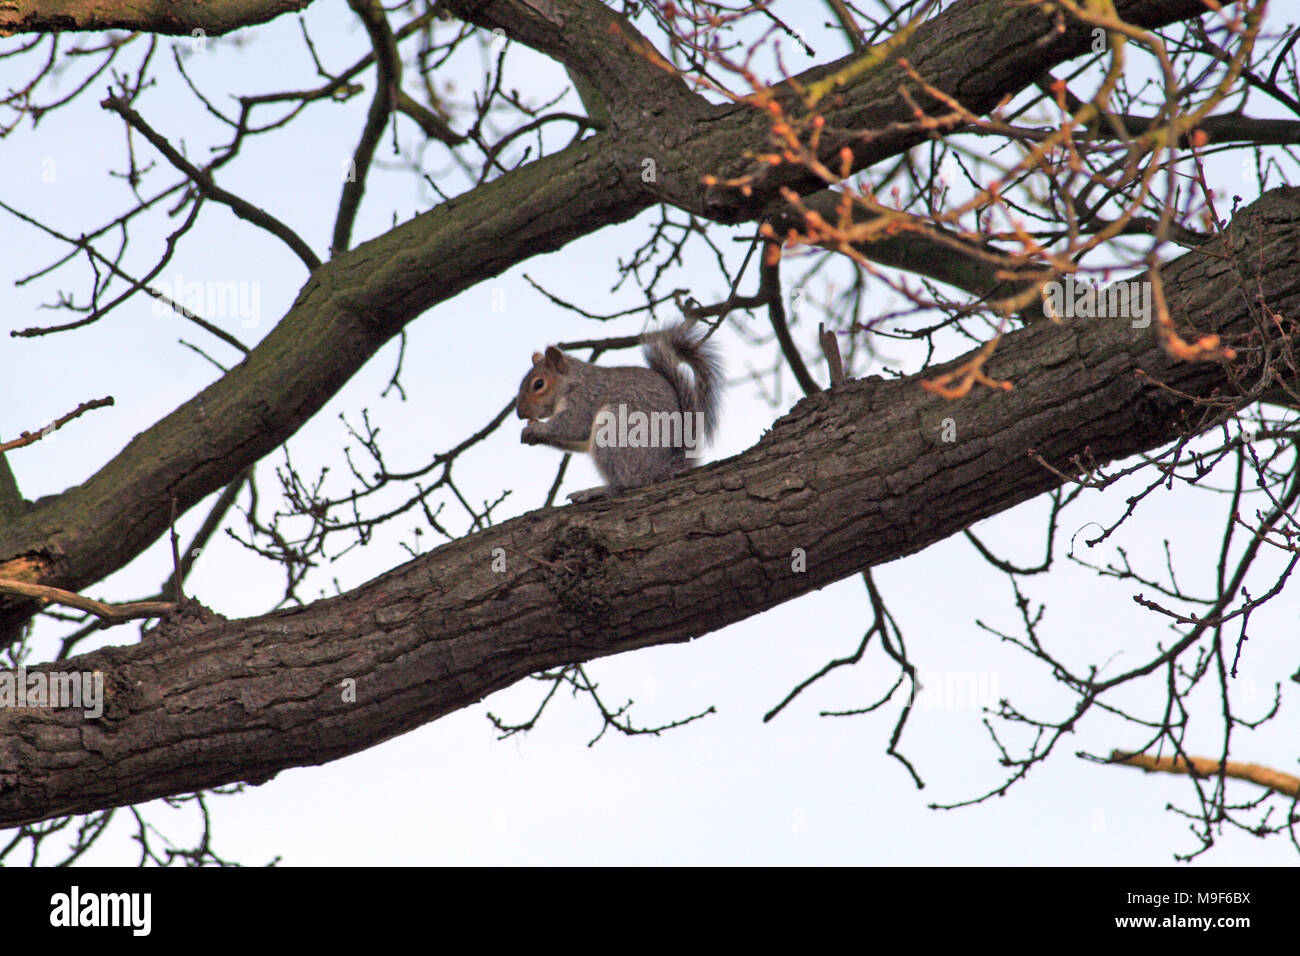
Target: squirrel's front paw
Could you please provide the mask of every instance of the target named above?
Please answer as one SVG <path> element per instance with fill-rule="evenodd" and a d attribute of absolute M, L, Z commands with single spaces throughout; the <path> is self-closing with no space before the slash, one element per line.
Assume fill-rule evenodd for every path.
<path fill-rule="evenodd" d="M 537 421 L 529 421 L 521 433 L 521 443 L 528 444 L 537 444 L 542 443 L 543 439 L 539 431 L 540 423 Z"/>

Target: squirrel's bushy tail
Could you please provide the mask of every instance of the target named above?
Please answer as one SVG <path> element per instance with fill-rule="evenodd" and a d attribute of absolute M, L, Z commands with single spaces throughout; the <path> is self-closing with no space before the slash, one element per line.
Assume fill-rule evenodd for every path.
<path fill-rule="evenodd" d="M 722 369 L 721 359 L 716 346 L 701 335 L 692 332 L 690 324 L 681 323 L 647 337 L 644 347 L 645 355 L 649 367 L 667 379 L 677 393 L 682 411 L 689 414 L 703 413 L 705 437 L 711 440 L 718 423 L 720 409 Z M 684 375 L 680 367 L 683 362 L 691 369 L 693 381 Z"/>

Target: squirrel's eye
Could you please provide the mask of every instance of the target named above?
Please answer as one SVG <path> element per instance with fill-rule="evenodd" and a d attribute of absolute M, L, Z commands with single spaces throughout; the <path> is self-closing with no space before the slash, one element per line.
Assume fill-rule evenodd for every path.
<path fill-rule="evenodd" d="M 533 381 L 533 391 L 541 391 L 544 387 L 545 383 L 544 379 L 539 377 Z"/>

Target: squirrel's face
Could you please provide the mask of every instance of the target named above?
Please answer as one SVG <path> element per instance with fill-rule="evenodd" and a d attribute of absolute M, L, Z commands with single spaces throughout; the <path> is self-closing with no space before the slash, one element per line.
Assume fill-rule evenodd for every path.
<path fill-rule="evenodd" d="M 524 419 L 536 420 L 543 417 L 542 412 L 545 398 L 552 390 L 552 383 L 538 366 L 526 376 L 522 384 L 517 400 L 517 414 L 519 418 Z"/>
<path fill-rule="evenodd" d="M 558 411 L 557 402 L 563 387 L 566 361 L 562 353 L 550 346 L 545 353 L 533 353 L 533 367 L 521 382 L 516 404 L 517 416 L 522 419 L 537 420 L 549 418 Z"/>

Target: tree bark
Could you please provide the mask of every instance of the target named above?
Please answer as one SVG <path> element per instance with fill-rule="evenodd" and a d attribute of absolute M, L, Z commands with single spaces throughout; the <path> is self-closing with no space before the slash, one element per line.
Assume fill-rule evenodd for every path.
<path fill-rule="evenodd" d="M 1300 189 L 1282 187 L 1238 213 L 1227 236 L 1161 267 L 1170 308 L 1185 337 L 1200 332 L 1233 337 L 1236 363 L 1182 363 L 1169 357 L 1157 328 L 1135 329 L 1127 319 L 1081 319 L 1039 323 L 1005 337 L 989 365 L 990 374 L 1016 384 L 1010 393 L 983 388 L 954 403 L 923 391 L 913 379 L 849 381 L 802 401 L 745 454 L 609 500 L 528 514 L 436 549 L 342 596 L 248 620 L 226 621 L 195 610 L 163 622 L 137 646 L 103 649 L 44 669 L 102 671 L 108 698 L 103 718 L 87 721 L 78 710 L 0 708 L 0 828 L 243 780 L 261 782 L 284 768 L 321 763 L 368 747 L 467 705 L 538 670 L 652 645 L 690 640 L 860 571 L 917 550 L 1052 488 L 1061 480 L 1030 457 L 1031 449 L 1065 472 L 1073 455 L 1084 454 L 1101 463 L 1143 452 L 1205 427 L 1207 410 L 1194 399 L 1232 400 L 1241 380 L 1263 377 L 1259 357 L 1281 332 L 1261 306 L 1286 317 L 1300 312 Z M 806 552 L 806 571 L 791 570 L 794 549 Z M 943 442 L 944 419 L 954 419 L 957 441 Z M 355 703 L 344 699 L 347 680 L 355 680 Z"/>
<path fill-rule="evenodd" d="M 286 12 L 303 10 L 313 0 L 129 0 L 116 0 L 112 4 L 87 0 L 12 0 L 0 3 L 0 35 L 73 31 L 127 30 L 167 35 L 214 36 L 268 21 Z"/>

